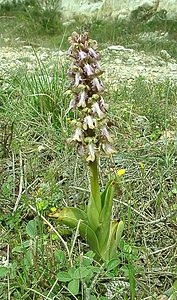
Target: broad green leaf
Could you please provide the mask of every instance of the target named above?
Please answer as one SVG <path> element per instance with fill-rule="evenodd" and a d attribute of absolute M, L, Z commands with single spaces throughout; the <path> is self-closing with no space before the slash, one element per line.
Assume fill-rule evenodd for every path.
<path fill-rule="evenodd" d="M 77 279 L 81 279 L 86 277 L 92 273 L 93 272 L 89 269 L 91 268 L 84 267 L 81 267 L 77 268 L 74 274 L 74 278 Z"/>
<path fill-rule="evenodd" d="M 123 221 L 117 222 L 119 221 L 112 221 L 111 226 L 109 240 L 108 244 L 109 250 L 109 257 L 110 259 L 113 258 L 116 253 L 118 247 L 120 247 L 120 245 L 122 233 L 124 229 L 124 225 Z"/>
<path fill-rule="evenodd" d="M 100 250 L 104 252 L 104 248 L 108 247 L 106 246 L 108 242 L 110 231 L 111 220 L 112 210 L 112 206 L 114 191 L 115 190 L 113 181 L 112 180 L 107 188 L 105 195 L 104 204 L 100 217 L 101 226 L 100 227 L 96 233 L 97 234 L 100 248 Z"/>
<path fill-rule="evenodd" d="M 119 265 L 120 261 L 121 260 L 114 258 L 116 259 L 112 259 L 108 262 L 107 266 L 107 270 L 110 271 L 114 269 Z"/>
<path fill-rule="evenodd" d="M 6 267 L 0 266 L 0 278 L 5 277 L 7 276 L 8 272 L 8 268 Z"/>
<path fill-rule="evenodd" d="M 75 267 L 70 267 L 68 271 L 68 273 L 71 277 L 73 280 L 74 274 L 74 273 L 76 269 Z"/>
<path fill-rule="evenodd" d="M 97 199 L 94 199 L 91 194 L 88 204 L 87 209 L 87 214 L 90 228 L 91 227 L 95 232 L 100 225 L 99 220 L 99 211 L 97 210 L 96 203 Z"/>
<path fill-rule="evenodd" d="M 99 246 L 97 237 L 95 234 L 95 233 L 90 226 L 88 226 L 87 220 L 87 216 L 85 212 L 79 209 L 71 207 L 67 207 L 62 210 L 58 212 L 57 213 L 57 218 L 61 221 L 68 226 L 72 228 L 76 228 L 78 226 L 78 222 L 80 221 L 79 230 L 80 234 L 87 242 L 93 251 L 98 255 L 99 255 Z"/>
<path fill-rule="evenodd" d="M 124 228 L 124 222 L 121 220 L 118 224 L 116 235 L 116 241 L 118 248 L 120 246 L 120 242 Z"/>
<path fill-rule="evenodd" d="M 90 251 L 86 253 L 83 257 L 83 266 L 85 266 L 86 267 L 91 265 L 94 259 L 94 252 L 92 251 Z"/>
<path fill-rule="evenodd" d="M 96 159 L 94 162 L 89 164 L 90 170 L 90 180 L 91 192 L 91 196 L 88 204 L 90 204 L 90 201 L 91 199 L 93 206 L 94 209 L 95 207 L 99 215 L 101 211 L 101 198 L 99 182 L 99 178 L 98 165 Z M 91 211 L 92 209 L 92 205 L 91 205 L 90 206 Z"/>
<path fill-rule="evenodd" d="M 72 278 L 68 272 L 62 271 L 59 273 L 58 273 L 57 277 L 59 280 L 59 281 L 63 282 L 67 282 L 72 280 Z"/>
<path fill-rule="evenodd" d="M 22 244 L 13 248 L 12 251 L 12 253 L 17 252 L 17 253 L 26 252 L 26 250 L 30 245 L 30 240 L 29 240 L 22 242 Z"/>
<path fill-rule="evenodd" d="M 37 229 L 36 222 L 35 220 L 30 220 L 26 226 L 26 231 L 28 235 L 32 238 L 35 238 L 36 236 Z"/>
<path fill-rule="evenodd" d="M 83 210 L 73 207 L 67 207 L 63 209 L 53 214 L 54 213 L 49 214 L 49 217 L 57 218 L 59 221 L 63 222 L 63 223 L 71 228 L 76 228 L 79 220 L 87 222 L 87 215 Z"/>
<path fill-rule="evenodd" d="M 111 181 L 110 179 L 106 185 L 106 188 L 104 190 L 101 194 L 101 203 L 102 209 L 103 209 L 105 202 L 105 198 L 107 191 L 107 190 L 109 186 L 111 182 L 112 184 L 112 178 Z"/>
<path fill-rule="evenodd" d="M 73 280 L 69 282 L 68 287 L 69 290 L 72 294 L 77 295 L 79 292 L 79 280 L 77 279 L 73 279 Z"/>
<path fill-rule="evenodd" d="M 31 249 L 27 249 L 25 253 L 24 252 L 24 257 L 22 261 L 22 264 L 25 265 L 25 268 L 28 269 L 33 265 L 33 257 Z"/>
<path fill-rule="evenodd" d="M 98 255 L 99 257 L 100 255 L 99 245 L 97 237 L 95 233 L 92 229 L 91 227 L 86 224 L 82 223 L 80 223 L 79 231 L 82 237 L 85 238 L 91 249 L 92 251 L 93 249 L 94 253 Z"/>
<path fill-rule="evenodd" d="M 65 254 L 62 250 L 56 250 L 55 253 L 55 257 L 58 263 L 64 263 L 65 259 L 66 259 Z"/>

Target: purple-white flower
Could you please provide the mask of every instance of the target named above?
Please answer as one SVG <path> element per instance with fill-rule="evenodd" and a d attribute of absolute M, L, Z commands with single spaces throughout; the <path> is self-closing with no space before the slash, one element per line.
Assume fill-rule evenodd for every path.
<path fill-rule="evenodd" d="M 101 110 L 99 105 L 98 102 L 95 102 L 92 106 L 92 111 L 93 113 L 98 115 L 100 119 L 102 119 L 106 116 L 105 115 L 102 110 Z"/>
<path fill-rule="evenodd" d="M 110 143 L 112 143 L 112 139 L 105 125 L 101 130 L 101 131 L 103 138 L 107 138 L 105 139 Z"/>
<path fill-rule="evenodd" d="M 103 89 L 103 85 L 101 81 L 101 79 L 100 81 L 97 77 L 95 78 L 91 81 L 92 87 L 93 90 L 98 92 L 102 92 L 104 88 Z"/>
<path fill-rule="evenodd" d="M 87 76 L 92 76 L 94 74 L 94 70 L 92 66 L 91 65 L 87 63 L 88 64 L 85 64 L 84 68 L 84 72 L 85 72 Z"/>
<path fill-rule="evenodd" d="M 86 160 L 87 162 L 91 162 L 95 161 L 96 157 L 95 151 L 96 153 L 96 148 L 95 144 L 91 143 L 89 143 L 88 146 L 87 150 L 88 154 L 87 158 L 86 156 Z"/>
<path fill-rule="evenodd" d="M 94 129 L 96 127 L 97 123 L 95 118 L 94 118 L 90 115 L 89 115 L 85 117 L 83 123 L 83 129 L 86 130 L 89 128 L 90 129 Z"/>
<path fill-rule="evenodd" d="M 83 133 L 81 128 L 79 127 L 77 127 L 74 134 L 72 138 L 72 141 L 77 142 L 82 142 L 83 140 Z"/>
<path fill-rule="evenodd" d="M 114 148 L 112 147 L 113 146 L 108 143 L 103 143 L 102 146 L 102 148 L 106 155 L 112 155 L 116 152 Z"/>
<path fill-rule="evenodd" d="M 90 47 L 88 50 L 88 52 L 91 57 L 96 59 L 97 61 L 99 58 L 99 56 L 94 49 Z"/>
<path fill-rule="evenodd" d="M 99 100 L 99 105 L 100 109 L 104 112 L 106 111 L 106 107 L 105 102 L 102 96 L 101 96 Z"/>
<path fill-rule="evenodd" d="M 83 144 L 81 142 L 79 145 L 78 143 L 77 151 L 80 156 L 84 156 L 85 149 Z"/>
<path fill-rule="evenodd" d="M 81 61 L 87 57 L 87 54 L 83 51 L 82 50 L 78 52 L 79 61 L 80 59 Z"/>
<path fill-rule="evenodd" d="M 78 97 L 79 101 L 77 105 L 79 107 L 84 107 L 82 108 L 86 107 L 86 103 L 87 95 L 86 91 L 83 91 L 79 93 Z"/>
<path fill-rule="evenodd" d="M 79 72 L 78 71 L 75 75 L 75 79 L 74 84 L 75 87 L 79 87 L 77 86 L 80 84 L 82 80 L 82 78 Z"/>
<path fill-rule="evenodd" d="M 74 99 L 73 98 L 70 102 L 69 107 L 67 111 L 67 113 L 71 110 L 76 107 L 76 100 Z"/>

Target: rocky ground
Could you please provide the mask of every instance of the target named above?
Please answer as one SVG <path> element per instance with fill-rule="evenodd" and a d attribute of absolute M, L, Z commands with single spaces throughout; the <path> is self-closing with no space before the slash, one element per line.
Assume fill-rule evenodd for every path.
<path fill-rule="evenodd" d="M 101 63 L 105 71 L 105 82 L 112 82 L 111 87 L 115 89 L 117 85 L 126 81 L 130 82 L 136 78 L 141 76 L 147 80 L 160 81 L 168 80 L 177 81 L 177 64 L 174 58 L 171 57 L 166 50 L 161 50 L 160 56 L 147 55 L 144 51 L 138 52 L 130 48 L 125 48 L 120 45 L 111 45 L 101 51 L 102 58 Z M 51 75 L 53 70 L 54 70 L 58 64 L 59 68 L 63 64 L 65 64 L 67 57 L 66 52 L 59 50 L 54 50 L 47 48 L 20 45 L 16 49 L 8 46 L 0 47 L 0 77 L 4 79 L 7 78 L 13 74 L 17 74 L 22 72 L 28 74 L 33 73 L 39 66 L 39 61 L 43 64 Z M 5 88 L 5 82 L 3 87 L 1 88 Z"/>

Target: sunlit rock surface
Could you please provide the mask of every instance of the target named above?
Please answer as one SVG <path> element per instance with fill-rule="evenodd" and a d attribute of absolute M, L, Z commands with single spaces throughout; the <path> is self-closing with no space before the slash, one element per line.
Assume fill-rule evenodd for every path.
<path fill-rule="evenodd" d="M 68 17 L 72 16 L 74 14 L 78 16 L 84 15 L 88 17 L 109 17 L 113 18 L 126 19 L 131 15 L 132 11 L 141 10 L 141 9 L 148 12 L 153 15 L 154 12 L 163 10 L 167 10 L 167 18 L 177 18 L 177 0 L 137 0 L 101 0 L 103 1 L 97 0 L 62 0 L 62 8 L 65 16 Z"/>
<path fill-rule="evenodd" d="M 65 19 L 78 18 L 90 18 L 94 17 L 99 18 L 106 17 L 115 19 L 126 20 L 132 17 L 132 13 L 133 11 L 133 16 L 137 16 L 143 19 L 143 18 L 147 19 L 154 15 L 154 13 L 165 10 L 165 14 L 164 14 L 167 19 L 177 19 L 177 0 L 55 0 L 51 2 L 48 0 L 39 0 L 38 2 L 44 9 L 49 3 L 56 7 L 60 7 L 61 10 Z M 7 2 L 11 3 L 14 0 L 0 0 L 0 4 L 3 4 Z M 16 2 L 22 2 L 25 0 L 16 0 Z"/>

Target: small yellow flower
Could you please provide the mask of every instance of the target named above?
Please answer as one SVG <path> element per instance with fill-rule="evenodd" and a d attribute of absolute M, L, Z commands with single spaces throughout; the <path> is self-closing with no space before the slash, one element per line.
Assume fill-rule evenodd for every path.
<path fill-rule="evenodd" d="M 141 162 L 140 161 L 140 166 L 143 171 L 145 167 L 143 163 Z"/>
<path fill-rule="evenodd" d="M 121 169 L 117 171 L 117 175 L 119 176 L 123 176 L 125 173 L 126 172 L 125 169 Z"/>
<path fill-rule="evenodd" d="M 53 213 L 57 211 L 57 208 L 56 207 L 52 207 L 51 209 L 50 207 L 51 212 L 53 212 Z"/>
<path fill-rule="evenodd" d="M 67 119 L 66 117 L 66 121 L 69 123 L 71 123 L 72 119 L 68 117 Z"/>

